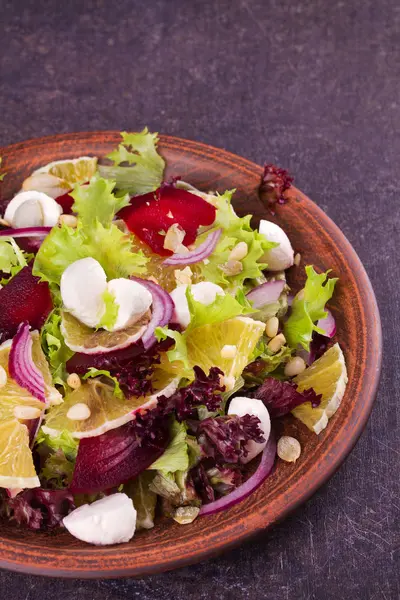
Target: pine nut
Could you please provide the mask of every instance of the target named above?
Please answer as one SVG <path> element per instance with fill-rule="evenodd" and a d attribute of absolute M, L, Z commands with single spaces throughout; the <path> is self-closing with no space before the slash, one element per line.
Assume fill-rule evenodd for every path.
<path fill-rule="evenodd" d="M 296 253 L 296 254 L 294 258 L 294 264 L 295 266 L 299 266 L 301 261 L 301 257 L 300 253 Z"/>
<path fill-rule="evenodd" d="M 226 386 L 225 387 L 225 391 L 227 392 L 230 391 L 234 388 L 235 384 L 236 381 L 234 376 L 224 376 L 222 380 L 222 385 Z"/>
<path fill-rule="evenodd" d="M 174 270 L 174 274 L 177 286 L 178 285 L 190 285 L 192 281 L 192 277 L 193 273 L 190 267 L 188 266 L 187 266 L 183 269 L 178 269 Z"/>
<path fill-rule="evenodd" d="M 267 346 L 271 352 L 276 353 L 280 350 L 283 345 L 285 344 L 286 340 L 285 336 L 281 333 L 271 339 Z"/>
<path fill-rule="evenodd" d="M 71 373 L 67 378 L 67 385 L 73 389 L 78 389 L 81 385 L 81 381 L 79 377 L 76 373 Z"/>
<path fill-rule="evenodd" d="M 224 345 L 220 352 L 221 356 L 221 358 L 226 359 L 230 359 L 235 357 L 237 352 L 237 346 L 235 345 Z"/>
<path fill-rule="evenodd" d="M 72 406 L 71 406 L 66 415 L 68 419 L 73 420 L 85 420 L 89 418 L 91 413 L 90 409 L 88 405 L 84 403 L 78 403 Z"/>
<path fill-rule="evenodd" d="M 163 246 L 164 248 L 173 252 L 177 252 L 181 245 L 185 237 L 186 233 L 183 229 L 177 222 L 171 225 L 166 233 Z"/>
<path fill-rule="evenodd" d="M 306 369 L 306 365 L 304 360 L 303 359 L 303 358 L 297 356 L 289 360 L 285 366 L 284 373 L 285 375 L 289 377 L 293 377 L 301 373 Z"/>
<path fill-rule="evenodd" d="M 4 387 L 6 384 L 8 379 L 6 370 L 0 365 L 0 388 Z"/>
<path fill-rule="evenodd" d="M 279 319 L 275 316 L 267 320 L 265 328 L 266 333 L 269 338 L 273 338 L 278 334 L 279 326 Z"/>
<path fill-rule="evenodd" d="M 232 250 L 229 255 L 228 261 L 229 260 L 235 260 L 239 261 L 246 257 L 248 253 L 248 247 L 246 243 L 247 242 L 242 241 L 237 244 Z"/>
<path fill-rule="evenodd" d="M 277 447 L 277 453 L 279 457 L 283 460 L 287 462 L 295 462 L 299 457 L 301 453 L 301 446 L 298 440 L 290 436 L 283 436 L 278 440 Z"/>
<path fill-rule="evenodd" d="M 14 415 L 17 419 L 22 420 L 27 420 L 36 419 L 41 416 L 41 411 L 39 408 L 27 406 L 16 406 L 14 409 Z"/>
<path fill-rule="evenodd" d="M 76 228 L 78 222 L 77 218 L 73 215 L 66 214 L 62 214 L 59 218 L 59 224 L 61 225 L 65 225 L 72 228 Z"/>
<path fill-rule="evenodd" d="M 238 274 L 242 272 L 243 270 L 243 265 L 240 261 L 236 260 L 228 260 L 225 264 L 221 265 L 220 268 L 227 276 L 233 276 Z"/>

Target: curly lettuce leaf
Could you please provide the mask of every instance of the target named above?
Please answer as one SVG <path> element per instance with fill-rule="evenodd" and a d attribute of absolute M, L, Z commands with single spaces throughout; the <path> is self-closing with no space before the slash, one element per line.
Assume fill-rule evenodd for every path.
<path fill-rule="evenodd" d="M 215 196 L 215 203 L 217 210 L 215 222 L 213 226 L 217 229 L 222 227 L 223 233 L 213 253 L 200 265 L 201 273 L 204 279 L 217 284 L 224 288 L 231 289 L 243 288 L 244 282 L 249 279 L 256 279 L 262 276 L 262 271 L 268 267 L 266 263 L 260 262 L 266 251 L 276 246 L 276 243 L 267 241 L 265 237 L 250 226 L 251 214 L 244 217 L 238 217 L 233 209 L 231 202 L 234 190 L 228 190 L 224 194 Z M 248 253 L 241 261 L 243 268 L 237 275 L 229 276 L 220 267 L 227 262 L 231 251 L 239 242 L 246 242 L 248 249 Z M 204 234 L 198 238 L 199 243 L 203 241 Z"/>
<path fill-rule="evenodd" d="M 107 179 L 111 179 L 115 180 L 117 188 L 128 192 L 135 195 L 142 194 L 153 191 L 159 187 L 162 182 L 164 173 L 165 163 L 162 157 L 157 153 L 158 133 L 150 133 L 146 127 L 141 132 L 135 133 L 121 132 L 122 143 L 112 152 L 106 157 L 114 162 L 114 166 L 99 165 L 98 169 L 101 176 Z M 126 162 L 129 166 L 120 166 Z"/>
<path fill-rule="evenodd" d="M 162 471 L 166 473 L 174 473 L 177 471 L 186 471 L 189 467 L 189 462 L 188 445 L 186 440 L 187 434 L 187 430 L 185 425 L 183 422 L 179 423 L 178 421 L 174 420 L 171 426 L 171 439 L 165 451 L 148 469 Z"/>
<path fill-rule="evenodd" d="M 125 194 L 119 197 L 113 193 L 115 186 L 115 181 L 109 180 L 94 176 L 88 184 L 75 186 L 74 190 L 70 194 L 74 199 L 72 210 L 77 213 L 79 222 L 85 227 L 90 227 L 96 225 L 96 220 L 104 226 L 110 226 L 115 214 L 124 207 L 128 205 L 130 201 L 129 195 Z"/>
<path fill-rule="evenodd" d="M 308 265 L 305 269 L 307 276 L 306 285 L 296 296 L 293 301 L 291 308 L 291 313 L 284 326 L 284 334 L 290 347 L 296 348 L 300 345 L 308 351 L 309 350 L 313 332 L 324 333 L 315 323 L 319 320 L 326 317 L 325 305 L 332 296 L 338 278 L 334 278 L 328 279 L 329 269 L 326 273 L 317 274 L 312 265 Z"/>
<path fill-rule="evenodd" d="M 66 381 L 67 375 L 65 366 L 67 361 L 73 356 L 74 352 L 67 347 L 60 329 L 61 319 L 60 311 L 55 308 L 50 314 L 41 330 L 41 345 L 47 359 L 54 384 L 62 386 L 66 390 Z"/>
<path fill-rule="evenodd" d="M 43 242 L 36 256 L 33 269 L 33 274 L 50 283 L 60 284 L 61 275 L 68 266 L 77 260 L 88 257 L 92 257 L 98 261 L 105 271 L 108 279 L 123 277 L 128 277 L 133 274 L 141 274 L 147 271 L 145 267 L 147 260 L 141 251 L 133 252 L 130 238 L 114 225 L 105 227 L 97 221 L 93 226 L 84 228 L 80 226 L 74 229 L 65 225 L 53 229 Z"/>
<path fill-rule="evenodd" d="M 60 488 L 66 487 L 71 483 L 74 469 L 74 461 L 70 460 L 65 454 L 62 449 L 59 449 L 49 455 L 40 473 L 40 478 L 41 480 L 45 479 L 52 487 L 59 489 Z"/>
<path fill-rule="evenodd" d="M 276 353 L 272 353 L 268 348 L 264 340 L 261 340 L 261 343 L 256 347 L 252 362 L 247 366 L 243 372 L 243 377 L 247 385 L 261 385 L 266 377 L 278 369 L 282 365 L 286 364 L 290 359 L 294 350 L 285 345 Z"/>
<path fill-rule="evenodd" d="M 193 371 L 190 366 L 185 335 L 177 331 L 170 329 L 166 326 L 163 327 L 157 327 L 155 330 L 155 335 L 158 341 L 164 341 L 169 337 L 175 341 L 175 345 L 173 349 L 167 351 L 167 355 L 169 362 L 174 363 L 172 362 L 178 361 L 183 364 L 182 372 L 180 373 L 181 377 L 186 377 L 193 380 Z"/>
<path fill-rule="evenodd" d="M 228 293 L 224 295 L 217 294 L 214 301 L 211 304 L 205 305 L 200 302 L 196 301 L 191 291 L 191 287 L 189 285 L 186 290 L 186 294 L 190 315 L 190 322 L 186 332 L 189 332 L 194 329 L 201 326 L 219 323 L 237 316 L 250 314 L 254 313 L 254 309 L 252 309 L 242 290 L 239 290 L 235 297 Z"/>
<path fill-rule="evenodd" d="M 100 320 L 99 327 L 105 327 L 111 330 L 114 326 L 117 320 L 119 310 L 119 306 L 115 299 L 115 294 L 106 289 L 102 296 L 105 306 L 105 310 Z"/>
<path fill-rule="evenodd" d="M 128 482 L 124 485 L 123 490 L 132 500 L 137 513 L 136 526 L 137 529 L 150 529 L 154 527 L 154 522 L 157 499 L 157 494 L 149 488 L 155 476 L 155 473 L 150 471 L 143 471 L 141 474 Z"/>
<path fill-rule="evenodd" d="M 12 237 L 4 237 L 0 239 L 0 272 L 10 275 L 4 278 L 0 281 L 0 285 L 4 285 L 23 268 L 24 268 L 33 257 L 33 254 L 27 254 L 21 249 Z"/>
<path fill-rule="evenodd" d="M 122 400 L 125 397 L 121 389 L 119 382 L 117 378 L 111 375 L 110 371 L 106 370 L 100 370 L 93 367 L 90 367 L 87 372 L 82 378 L 84 380 L 91 378 L 102 376 L 109 378 L 114 384 L 114 395 Z"/>
<path fill-rule="evenodd" d="M 48 448 L 54 451 L 60 450 L 64 453 L 67 458 L 71 460 L 75 460 L 78 452 L 79 441 L 73 438 L 71 434 L 66 430 L 62 431 L 58 436 L 51 436 L 45 433 L 40 429 L 37 436 L 36 441 L 37 445 L 45 444 Z"/>

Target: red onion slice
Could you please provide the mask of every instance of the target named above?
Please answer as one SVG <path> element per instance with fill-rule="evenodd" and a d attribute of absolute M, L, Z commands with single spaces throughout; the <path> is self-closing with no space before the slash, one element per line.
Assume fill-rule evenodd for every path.
<path fill-rule="evenodd" d="M 265 306 L 265 305 L 277 302 L 282 292 L 285 285 L 285 281 L 277 280 L 279 281 L 269 281 L 261 284 L 250 291 L 247 295 L 247 299 L 251 301 L 254 308 L 259 309 Z"/>
<path fill-rule="evenodd" d="M 274 465 L 276 454 L 276 441 L 272 432 L 262 454 L 260 463 L 255 473 L 240 486 L 229 494 L 213 502 L 203 505 L 199 514 L 203 516 L 219 512 L 233 506 L 243 500 L 259 487 L 271 473 Z"/>
<path fill-rule="evenodd" d="M 45 392 L 45 382 L 42 374 L 34 362 L 32 356 L 32 346 L 33 342 L 29 330 L 29 326 L 28 322 L 22 322 L 19 326 L 16 334 L 13 339 L 9 357 L 9 369 L 11 377 L 22 387 L 32 394 L 36 398 L 46 403 Z"/>
<path fill-rule="evenodd" d="M 0 231 L 0 237 L 11 237 L 15 238 L 26 237 L 44 237 L 48 235 L 53 227 L 30 227 L 28 228 L 14 228 L 4 229 Z"/>
<path fill-rule="evenodd" d="M 161 327 L 167 325 L 171 320 L 174 308 L 174 304 L 172 299 L 168 293 L 162 287 L 155 283 L 148 280 L 142 279 L 137 277 L 131 276 L 131 279 L 142 285 L 152 294 L 153 301 L 152 304 L 152 315 L 146 330 L 141 339 L 141 340 L 146 351 L 157 341 L 154 334 L 156 327 Z"/>
<path fill-rule="evenodd" d="M 317 322 L 317 326 L 322 329 L 325 333 L 323 334 L 327 337 L 331 338 L 335 335 L 336 331 L 336 325 L 335 320 L 330 310 L 325 307 L 325 311 L 328 313 L 326 317 L 322 319 L 321 319 Z"/>
<path fill-rule="evenodd" d="M 185 265 L 200 262 L 208 257 L 214 250 L 222 233 L 222 229 L 218 229 L 207 236 L 206 240 L 195 249 L 184 254 L 180 254 L 178 253 L 174 254 L 163 262 L 164 265 Z"/>

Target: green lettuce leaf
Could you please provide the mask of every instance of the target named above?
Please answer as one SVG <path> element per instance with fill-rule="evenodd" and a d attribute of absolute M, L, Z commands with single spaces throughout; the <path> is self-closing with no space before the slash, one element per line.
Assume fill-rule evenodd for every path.
<path fill-rule="evenodd" d="M 61 317 L 59 309 L 54 309 L 50 314 L 41 330 L 41 345 L 49 364 L 50 370 L 54 384 L 63 386 L 64 390 L 66 389 L 66 381 L 67 375 L 65 365 L 68 360 L 73 356 L 74 352 L 67 347 L 60 329 Z"/>
<path fill-rule="evenodd" d="M 305 268 L 307 276 L 305 287 L 296 296 L 293 301 L 291 308 L 291 313 L 284 326 L 284 334 L 290 347 L 296 348 L 300 345 L 308 351 L 312 337 L 313 331 L 324 333 L 315 323 L 320 319 L 326 317 L 325 304 L 332 297 L 336 283 L 339 279 L 335 278 L 328 279 L 329 270 L 325 273 L 317 274 L 313 267 L 309 265 Z"/>
<path fill-rule="evenodd" d="M 196 301 L 191 291 L 191 285 L 186 288 L 186 294 L 190 315 L 190 322 L 186 332 L 187 333 L 196 328 L 205 325 L 216 324 L 241 315 L 252 314 L 254 310 L 240 289 L 235 297 L 228 293 L 224 295 L 216 295 L 214 302 L 206 306 L 200 302 Z"/>
<path fill-rule="evenodd" d="M 171 330 L 167 326 L 163 327 L 157 327 L 155 330 L 155 335 L 158 341 L 163 341 L 169 337 L 175 341 L 175 347 L 167 352 L 167 356 L 170 362 L 179 361 L 183 362 L 184 368 L 181 373 L 181 377 L 193 378 L 193 372 L 189 362 L 185 335 L 178 332 L 179 331 Z"/>
<path fill-rule="evenodd" d="M 115 181 L 109 180 L 94 176 L 90 181 L 88 185 L 77 185 L 70 194 L 74 199 L 73 211 L 77 213 L 79 222 L 85 227 L 95 226 L 96 220 L 106 227 L 110 226 L 115 214 L 124 207 L 129 204 L 130 200 L 128 193 L 118 198 L 113 192 L 115 185 Z"/>
<path fill-rule="evenodd" d="M 58 436 L 51 436 L 45 433 L 40 429 L 37 436 L 36 441 L 37 445 L 45 444 L 48 448 L 54 451 L 61 450 L 69 460 L 75 460 L 78 452 L 79 441 L 73 438 L 71 434 L 66 430 L 62 431 Z"/>
<path fill-rule="evenodd" d="M 232 208 L 231 201 L 234 190 L 228 190 L 224 194 L 215 196 L 215 203 L 217 208 L 216 219 L 213 228 L 222 228 L 223 233 L 214 251 L 207 260 L 199 264 L 203 278 L 228 289 L 235 289 L 243 288 L 244 282 L 249 279 L 256 279 L 262 276 L 262 271 L 267 268 L 267 263 L 260 262 L 266 251 L 276 246 L 276 243 L 267 241 L 265 237 L 250 226 L 251 214 L 244 217 L 238 217 Z M 236 275 L 229 276 L 221 270 L 221 265 L 227 262 L 231 251 L 239 242 L 246 242 L 248 249 L 248 253 L 241 261 L 244 269 Z M 203 242 L 209 231 L 198 237 L 198 243 Z"/>
<path fill-rule="evenodd" d="M 149 488 L 155 476 L 155 473 L 150 471 L 144 471 L 135 478 L 125 484 L 123 490 L 132 500 L 137 513 L 136 526 L 137 529 L 150 529 L 154 527 L 154 522 L 157 499 L 157 494 Z"/>
<path fill-rule="evenodd" d="M 108 279 L 123 277 L 128 277 L 133 274 L 141 274 L 147 271 L 145 267 L 147 260 L 142 252 L 132 252 L 130 238 L 115 226 L 105 227 L 97 221 L 93 226 L 84 228 L 80 226 L 74 229 L 65 225 L 53 228 L 42 244 L 35 258 L 33 273 L 44 280 L 59 285 L 62 274 L 67 267 L 75 261 L 83 258 L 92 257 L 98 261 L 105 271 Z"/>
<path fill-rule="evenodd" d="M 99 370 L 93 367 L 90 367 L 87 372 L 82 378 L 83 380 L 100 376 L 104 376 L 112 380 L 114 384 L 114 395 L 122 400 L 125 397 L 120 387 L 118 379 L 110 374 L 110 372 L 106 370 Z"/>
<path fill-rule="evenodd" d="M 18 245 L 12 237 L 4 237 L 0 239 L 0 271 L 5 274 L 9 274 L 9 277 L 4 278 L 0 281 L 0 285 L 4 285 L 23 268 L 24 268 L 33 257 L 33 254 L 28 254 L 21 250 Z"/>
<path fill-rule="evenodd" d="M 114 294 L 107 289 L 106 289 L 102 296 L 105 304 L 105 311 L 99 323 L 98 327 L 106 327 L 112 329 L 115 324 L 117 320 L 119 310 L 119 306 L 116 302 Z"/>
<path fill-rule="evenodd" d="M 294 350 L 285 345 L 275 354 L 269 350 L 265 341 L 262 339 L 255 349 L 254 355 L 252 358 L 253 362 L 248 365 L 243 372 L 243 377 L 247 385 L 261 385 L 266 378 L 273 372 L 277 370 L 280 366 L 286 364 L 290 359 Z"/>
<path fill-rule="evenodd" d="M 168 473 L 174 473 L 177 471 L 186 471 L 189 466 L 188 444 L 186 443 L 187 432 L 185 424 L 174 420 L 171 426 L 171 439 L 163 455 L 156 460 L 148 469 L 162 471 Z"/>
<path fill-rule="evenodd" d="M 158 133 L 150 133 L 146 127 L 141 132 L 135 133 L 121 132 L 122 143 L 112 152 L 106 157 L 114 161 L 114 166 L 99 165 L 98 169 L 101 176 L 106 178 L 115 180 L 117 187 L 132 194 L 142 194 L 153 191 L 159 187 L 163 179 L 165 164 L 164 159 L 157 153 Z M 129 166 L 119 166 L 126 162 Z"/>
<path fill-rule="evenodd" d="M 58 489 L 61 488 L 66 487 L 71 483 L 75 465 L 74 461 L 68 458 L 62 449 L 59 449 L 49 454 L 40 473 L 40 480 L 44 479 L 54 487 Z"/>

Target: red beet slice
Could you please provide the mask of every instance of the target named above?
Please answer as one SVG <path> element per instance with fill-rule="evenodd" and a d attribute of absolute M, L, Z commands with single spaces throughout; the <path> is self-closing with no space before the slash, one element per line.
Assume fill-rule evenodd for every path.
<path fill-rule="evenodd" d="M 168 256 L 173 253 L 163 248 L 165 237 L 158 232 L 162 231 L 166 232 L 172 224 L 179 223 L 186 233 L 183 243 L 187 246 L 195 241 L 198 227 L 211 225 L 215 221 L 216 211 L 215 207 L 199 197 L 185 190 L 169 185 L 164 185 L 154 192 L 131 198 L 131 205 L 124 208 L 119 212 L 119 216 L 125 221 L 130 231 L 134 233 L 138 238 L 149 246 L 156 253 L 163 256 Z"/>
<path fill-rule="evenodd" d="M 14 336 L 21 322 L 26 321 L 29 323 L 32 329 L 40 329 L 43 325 L 52 308 L 52 301 L 50 291 L 47 282 L 40 282 L 39 278 L 32 275 L 32 266 L 28 265 L 12 278 L 9 283 L 0 290 L 0 343 Z"/>
<path fill-rule="evenodd" d="M 56 198 L 55 199 L 57 203 L 61 206 L 63 210 L 63 214 L 72 214 L 72 205 L 74 204 L 74 200 L 69 191 L 69 192 L 66 193 Z"/>
<path fill-rule="evenodd" d="M 137 476 L 154 462 L 158 457 L 162 455 L 168 443 L 169 437 L 167 426 L 159 421 L 157 426 L 154 422 L 151 432 L 142 438 L 138 435 L 135 421 L 134 421 L 96 437 L 84 438 L 80 442 L 70 489 L 71 493 L 94 493 L 116 487 Z"/>

